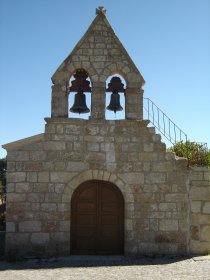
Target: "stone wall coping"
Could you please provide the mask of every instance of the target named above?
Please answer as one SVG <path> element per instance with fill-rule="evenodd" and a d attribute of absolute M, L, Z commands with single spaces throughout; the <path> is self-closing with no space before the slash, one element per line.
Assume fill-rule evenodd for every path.
<path fill-rule="evenodd" d="M 206 172 L 210 172 L 209 168 L 206 166 L 189 166 L 189 168 L 193 171 L 201 172 L 202 171 Z"/>
<path fill-rule="evenodd" d="M 114 125 L 117 124 L 121 124 L 125 125 L 130 123 L 133 124 L 134 122 L 139 124 L 139 126 L 145 127 L 151 122 L 148 120 L 129 120 L 125 119 L 119 120 L 114 120 L 92 119 L 90 118 L 89 120 L 74 118 L 45 118 L 46 123 L 49 124 L 53 123 L 62 124 L 68 123 L 69 124 L 81 124 L 81 122 L 85 124 L 85 123 L 92 124 L 103 124 L 110 123 Z"/>
<path fill-rule="evenodd" d="M 12 142 L 2 145 L 2 149 L 3 148 L 7 150 L 11 150 L 16 149 L 22 146 L 26 146 L 25 145 L 37 142 L 43 140 L 44 134 L 45 133 L 40 133 L 42 134 L 39 134 L 29 137 Z"/>
<path fill-rule="evenodd" d="M 47 124 L 50 123 L 48 124 L 55 123 L 62 124 L 66 123 L 81 124 L 82 121 L 83 123 L 87 120 L 84 119 L 76 118 L 63 118 L 57 117 L 59 118 L 53 117 L 51 118 L 48 117 L 44 118 L 44 119 Z"/>

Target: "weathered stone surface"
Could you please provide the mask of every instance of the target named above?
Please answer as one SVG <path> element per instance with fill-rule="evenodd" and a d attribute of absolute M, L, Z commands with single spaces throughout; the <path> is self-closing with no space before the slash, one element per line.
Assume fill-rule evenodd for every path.
<path fill-rule="evenodd" d="M 203 209 L 203 211 L 202 212 L 206 214 L 210 214 L 210 202 L 204 202 Z"/>
<path fill-rule="evenodd" d="M 166 212 L 169 211 L 176 211 L 177 209 L 176 203 L 160 203 L 159 206 L 159 210 L 162 211 Z"/>
<path fill-rule="evenodd" d="M 173 233 L 175 232 L 169 232 L 165 233 L 162 233 L 158 235 L 155 237 L 155 241 L 158 243 L 184 243 L 185 241 L 185 234 L 181 232 Z"/>
<path fill-rule="evenodd" d="M 159 227 L 161 231 L 178 231 L 178 222 L 177 220 L 173 220 L 163 219 L 165 220 L 160 220 L 159 223 Z"/>
<path fill-rule="evenodd" d="M 156 184 L 152 185 L 154 184 L 148 185 L 149 184 L 144 184 L 143 191 L 146 192 L 152 193 L 153 192 L 157 192 L 158 190 L 158 186 Z"/>
<path fill-rule="evenodd" d="M 173 162 L 165 161 L 166 162 L 162 162 L 154 163 L 152 165 L 152 171 L 159 172 L 165 172 L 173 170 L 173 166 L 174 164 Z"/>
<path fill-rule="evenodd" d="M 17 193 L 19 194 L 13 193 L 8 193 L 7 196 L 7 201 L 8 203 L 13 202 L 22 202 L 26 200 L 26 194 L 21 194 Z"/>
<path fill-rule="evenodd" d="M 191 234 L 191 239 L 194 240 L 199 240 L 199 227 L 197 226 L 191 226 L 190 230 Z"/>
<path fill-rule="evenodd" d="M 45 202 L 53 203 L 60 202 L 61 202 L 62 198 L 62 194 L 52 193 L 47 193 L 45 196 Z"/>
<path fill-rule="evenodd" d="M 57 205 L 54 203 L 42 203 L 41 206 L 41 210 L 42 210 L 46 212 L 50 212 L 58 210 L 57 209 Z"/>
<path fill-rule="evenodd" d="M 138 173 L 136 172 L 137 173 L 131 172 L 127 173 L 121 174 L 122 179 L 128 183 L 129 184 L 143 184 L 144 182 L 144 174 L 139 172 Z"/>
<path fill-rule="evenodd" d="M 35 172 L 27 172 L 27 181 L 30 182 L 37 182 L 37 173 Z"/>
<path fill-rule="evenodd" d="M 147 153 L 149 152 L 140 152 L 139 155 L 139 160 L 143 162 L 151 162 L 155 161 L 155 163 L 158 159 L 158 153 L 153 152 Z"/>
<path fill-rule="evenodd" d="M 61 243 L 62 245 L 62 243 L 67 241 L 68 243 L 69 239 L 69 233 L 67 232 L 54 232 L 56 233 L 51 233 L 50 236 L 52 242 L 57 242 L 57 244 Z"/>
<path fill-rule="evenodd" d="M 65 142 L 49 141 L 48 142 L 44 142 L 44 150 L 65 150 L 66 147 Z"/>
<path fill-rule="evenodd" d="M 31 151 L 30 154 L 30 160 L 35 161 L 42 161 L 46 160 L 46 152 L 42 151 Z"/>
<path fill-rule="evenodd" d="M 59 231 L 60 230 L 62 232 L 69 232 L 70 228 L 70 221 L 60 221 Z"/>
<path fill-rule="evenodd" d="M 44 199 L 45 195 L 42 193 L 30 193 L 29 195 L 28 193 L 27 200 L 30 202 L 37 202 L 39 203 L 44 201 Z"/>
<path fill-rule="evenodd" d="M 95 152 L 99 151 L 100 147 L 99 148 L 99 143 L 88 143 L 87 147 L 88 151 L 97 151 Z"/>
<path fill-rule="evenodd" d="M 197 225 L 202 224 L 206 224 L 210 223 L 210 219 L 209 215 L 198 213 L 194 214 L 193 212 L 191 215 L 191 220 L 192 224 L 199 224 Z"/>
<path fill-rule="evenodd" d="M 39 221 L 35 221 L 36 220 L 32 221 L 24 221 L 19 223 L 19 231 L 22 232 L 39 232 L 41 229 L 41 222 Z"/>
<path fill-rule="evenodd" d="M 32 184 L 26 182 L 24 183 L 17 183 L 15 189 L 17 193 L 24 193 L 31 192 L 32 190 Z"/>
<path fill-rule="evenodd" d="M 38 182 L 49 182 L 49 172 L 43 171 L 44 172 L 39 172 L 38 175 Z"/>
<path fill-rule="evenodd" d="M 209 241 L 210 239 L 210 225 L 203 225 L 205 226 L 201 226 L 200 233 L 201 242 L 202 241 Z"/>
<path fill-rule="evenodd" d="M 166 174 L 164 173 L 155 172 L 151 172 L 147 174 L 146 174 L 145 178 L 145 182 L 149 184 L 152 183 L 152 184 L 157 183 L 155 184 L 164 183 L 166 182 Z"/>
<path fill-rule="evenodd" d="M 14 192 L 15 192 L 15 183 L 7 183 L 7 193 Z"/>
<path fill-rule="evenodd" d="M 33 203 L 31 203 L 31 207 L 32 211 L 36 211 L 41 209 L 40 208 L 41 206 L 40 205 L 42 204 L 35 202 Z"/>
<path fill-rule="evenodd" d="M 6 224 L 6 228 L 7 232 L 16 232 L 15 225 L 15 223 L 13 222 L 7 222 Z"/>
<path fill-rule="evenodd" d="M 152 143 L 148 144 L 144 144 L 144 151 L 147 152 L 152 152 L 154 149 L 154 144 Z"/>
<path fill-rule="evenodd" d="M 64 190 L 65 186 L 65 184 L 55 184 L 55 193 L 62 194 Z"/>
<path fill-rule="evenodd" d="M 193 187 L 192 190 L 192 199 L 195 200 L 209 200 L 210 202 L 210 193 L 209 188 L 205 187 Z"/>
<path fill-rule="evenodd" d="M 26 171 L 41 171 L 42 169 L 42 162 L 29 162 L 31 161 L 27 162 L 24 164 L 23 170 Z"/>
<path fill-rule="evenodd" d="M 29 159 L 29 152 L 27 151 L 13 151 L 8 155 L 7 160 L 10 161 L 28 161 Z"/>
<path fill-rule="evenodd" d="M 201 201 L 192 201 L 191 205 L 191 209 L 192 213 L 200 213 L 201 211 Z"/>
<path fill-rule="evenodd" d="M 68 202 L 69 201 L 69 197 L 68 199 L 63 199 L 63 196 L 62 199 L 62 203 L 59 203 L 58 206 L 58 211 L 62 212 L 69 211 L 70 211 L 70 203 L 65 203 L 63 202 Z"/>
<path fill-rule="evenodd" d="M 200 240 L 192 240 L 190 241 L 190 245 L 191 253 L 194 254 L 200 254 L 205 255 L 203 254 L 208 254 L 210 250 L 209 249 L 209 242 L 200 242 Z"/>
<path fill-rule="evenodd" d="M 115 147 L 114 143 L 102 143 L 100 146 L 102 151 L 109 152 L 115 152 Z"/>
<path fill-rule="evenodd" d="M 40 245 L 44 245 L 46 246 L 49 241 L 49 233 L 32 233 L 31 238 L 31 243 L 34 244 Z"/>
<path fill-rule="evenodd" d="M 111 162 L 115 163 L 116 161 L 116 157 L 114 152 L 106 152 L 106 162 L 109 162 L 107 163 Z"/>
<path fill-rule="evenodd" d="M 90 161 L 95 162 L 101 162 L 105 161 L 105 153 L 99 152 L 90 152 L 92 153 L 88 153 L 86 157 L 87 162 L 92 162 Z"/>
<path fill-rule="evenodd" d="M 66 169 L 67 170 L 73 172 L 81 172 L 87 169 L 88 169 L 88 163 L 79 161 L 80 162 L 75 161 L 73 162 L 68 162 Z"/>
<path fill-rule="evenodd" d="M 77 173 L 73 172 L 51 172 L 50 174 L 50 178 L 51 182 L 56 183 L 66 183 L 72 179 Z"/>
<path fill-rule="evenodd" d="M 25 181 L 26 177 L 26 173 L 24 172 L 9 172 L 7 175 L 7 181 L 8 183 L 13 182 L 21 182 Z"/>
<path fill-rule="evenodd" d="M 17 251 L 17 247 L 20 246 L 24 249 L 27 245 L 29 241 L 29 238 L 30 234 L 28 233 L 17 233 L 19 232 L 9 233 L 9 231 L 6 235 L 6 241 L 8 245 L 6 248 L 6 252 L 9 253 L 10 251 L 10 249 L 12 249 L 16 248 Z"/>
<path fill-rule="evenodd" d="M 166 202 L 178 202 L 182 201 L 183 203 L 183 201 L 187 201 L 187 196 L 184 192 L 184 194 L 176 193 L 168 193 L 170 194 L 166 194 L 165 197 Z"/>

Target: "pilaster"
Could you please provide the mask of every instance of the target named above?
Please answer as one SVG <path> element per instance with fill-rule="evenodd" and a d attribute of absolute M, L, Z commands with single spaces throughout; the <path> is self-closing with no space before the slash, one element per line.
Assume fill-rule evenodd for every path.
<path fill-rule="evenodd" d="M 65 84 L 60 84 L 56 85 L 53 85 L 52 88 L 52 92 L 51 109 L 51 117 L 56 118 L 68 118 L 68 95 Z"/>

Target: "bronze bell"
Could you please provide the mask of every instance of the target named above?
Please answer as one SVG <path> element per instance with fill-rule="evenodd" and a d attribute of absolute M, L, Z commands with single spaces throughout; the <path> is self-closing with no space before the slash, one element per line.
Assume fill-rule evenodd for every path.
<path fill-rule="evenodd" d="M 118 111 L 122 111 L 123 109 L 121 105 L 120 104 L 120 96 L 118 92 L 116 91 L 114 91 L 111 95 L 110 103 L 107 107 L 108 110 L 113 111 L 114 111 L 115 114 Z"/>
<path fill-rule="evenodd" d="M 72 107 L 70 108 L 70 112 L 82 114 L 80 113 L 86 113 L 90 112 L 90 111 L 86 104 L 86 97 L 84 93 L 83 92 L 79 92 L 75 94 L 74 103 Z"/>
<path fill-rule="evenodd" d="M 122 84 L 121 79 L 119 77 L 115 76 L 114 78 L 113 76 L 109 84 L 108 85 L 108 89 L 107 87 L 106 92 L 112 92 L 109 106 L 106 107 L 108 110 L 113 111 L 116 113 L 118 111 L 122 111 L 123 109 L 121 105 L 120 104 L 120 97 L 119 92 L 124 92 L 124 84 Z"/>
<path fill-rule="evenodd" d="M 82 114 L 80 113 L 86 113 L 90 112 L 90 111 L 86 104 L 86 97 L 84 93 L 85 92 L 91 92 L 90 82 L 87 80 L 88 76 L 87 72 L 83 69 L 78 69 L 74 75 L 75 80 L 72 81 L 72 85 L 70 88 L 70 92 L 77 92 L 75 95 L 74 102 L 73 106 L 70 108 L 70 112 Z"/>

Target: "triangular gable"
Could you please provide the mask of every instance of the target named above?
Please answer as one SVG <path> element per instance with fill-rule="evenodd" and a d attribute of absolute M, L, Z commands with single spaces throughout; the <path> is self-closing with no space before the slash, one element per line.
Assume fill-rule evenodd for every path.
<path fill-rule="evenodd" d="M 83 67 L 94 75 L 95 73 L 99 74 L 108 75 L 110 71 L 116 67 L 119 71 L 122 70 L 122 73 L 127 71 L 131 75 L 135 74 L 135 78 L 142 86 L 145 82 L 141 74 L 124 47 L 116 35 L 114 31 L 103 13 L 99 13 L 95 18 L 91 24 L 86 32 L 77 44 L 73 50 L 60 66 L 52 77 L 52 81 L 64 79 L 69 80 L 69 72 L 73 71 L 76 68 Z M 105 68 L 107 71 L 103 72 Z M 128 68 L 126 71 L 126 67 Z"/>
<path fill-rule="evenodd" d="M 37 135 L 36 135 L 19 140 L 2 145 L 2 147 L 8 151 L 9 150 L 15 150 L 27 145 L 36 143 L 42 141 L 44 137 L 44 134 L 42 133 Z"/>

